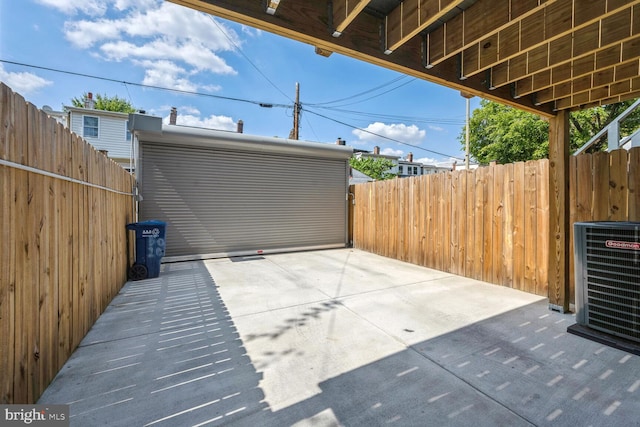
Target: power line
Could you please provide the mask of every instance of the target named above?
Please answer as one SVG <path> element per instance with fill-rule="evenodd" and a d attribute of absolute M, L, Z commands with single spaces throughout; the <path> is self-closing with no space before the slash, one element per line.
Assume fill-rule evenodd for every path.
<path fill-rule="evenodd" d="M 406 82 L 395 87 L 393 87 L 384 92 L 375 95 L 365 99 L 344 104 L 335 106 L 336 107 L 342 107 L 356 104 L 364 102 L 378 97 L 381 96 L 398 89 L 413 82 L 417 80 L 416 78 L 412 78 L 412 79 Z"/>
<path fill-rule="evenodd" d="M 417 123 L 453 125 L 464 125 L 465 123 L 464 119 L 438 118 L 434 118 L 414 116 L 406 116 L 386 114 L 367 112 L 365 112 L 320 106 L 319 108 L 325 109 L 334 112 L 345 114 L 351 114 L 357 116 L 361 116 L 365 118 L 402 121 L 409 121 Z"/>
<path fill-rule="evenodd" d="M 410 77 L 405 75 L 396 78 L 388 82 L 362 92 L 332 101 L 323 102 L 319 103 L 309 103 L 309 105 L 316 107 L 324 106 L 328 104 L 333 104 L 352 99 L 370 93 L 374 91 L 388 86 L 398 81 Z"/>
<path fill-rule="evenodd" d="M 228 35 L 224 30 L 218 23 L 211 15 L 204 14 L 208 16 L 217 27 L 227 39 L 238 51 L 257 72 L 263 77 L 278 91 L 286 98 L 293 102 L 293 100 L 262 72 L 251 60 L 243 51 Z"/>
<path fill-rule="evenodd" d="M 140 87 L 192 95 L 202 96 L 232 101 L 248 103 L 268 108 L 276 107 L 283 108 L 291 108 L 291 105 L 287 104 L 279 104 L 256 101 L 232 97 L 228 97 L 206 93 L 170 88 L 127 81 L 81 73 L 58 69 L 11 61 L 0 59 L 0 62 L 15 65 L 71 75 L 95 79 Z"/>
<path fill-rule="evenodd" d="M 330 117 L 323 115 L 308 109 L 304 109 L 309 113 L 348 127 L 370 134 L 377 137 L 391 141 L 414 148 L 420 150 L 428 152 L 434 154 L 459 160 L 464 160 L 463 158 L 444 153 L 443 153 L 428 149 L 412 144 L 392 138 L 372 132 Z"/>

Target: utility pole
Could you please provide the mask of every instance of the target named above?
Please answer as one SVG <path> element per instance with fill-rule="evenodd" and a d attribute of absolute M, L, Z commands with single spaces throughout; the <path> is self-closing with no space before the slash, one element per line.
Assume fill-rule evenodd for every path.
<path fill-rule="evenodd" d="M 296 96 L 294 106 L 293 118 L 293 122 L 292 139 L 297 140 L 299 139 L 299 127 L 300 105 L 299 100 L 300 92 L 299 83 L 296 83 Z"/>
<path fill-rule="evenodd" d="M 466 108 L 465 143 L 465 166 L 467 170 L 469 170 L 470 150 L 470 100 L 473 96 L 472 94 L 465 92 L 461 92 L 461 96 L 466 99 Z"/>

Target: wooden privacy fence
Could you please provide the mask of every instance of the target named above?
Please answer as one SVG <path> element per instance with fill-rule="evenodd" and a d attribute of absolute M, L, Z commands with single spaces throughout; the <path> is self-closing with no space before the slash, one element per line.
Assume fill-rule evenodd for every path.
<path fill-rule="evenodd" d="M 125 281 L 129 260 L 125 224 L 133 220 L 134 204 L 131 194 L 132 176 L 67 129 L 1 84 L 0 89 L 0 118 L 2 122 L 0 149 L 0 263 L 0 403 L 30 403 L 35 402 Z"/>
<path fill-rule="evenodd" d="M 570 159 L 570 223 L 589 221 L 640 221 L 640 147 L 629 150 L 619 149 L 608 153 L 600 152 L 593 154 L 581 154 Z M 570 230 L 570 237 L 571 259 L 570 265 L 571 299 L 574 300 L 573 225 Z"/>
<path fill-rule="evenodd" d="M 548 160 L 504 165 L 495 165 L 468 171 L 464 170 L 424 176 L 360 184 L 350 187 L 354 195 L 352 237 L 354 247 L 420 265 L 541 295 L 547 295 L 548 282 L 547 278 L 549 226 L 548 207 Z"/>

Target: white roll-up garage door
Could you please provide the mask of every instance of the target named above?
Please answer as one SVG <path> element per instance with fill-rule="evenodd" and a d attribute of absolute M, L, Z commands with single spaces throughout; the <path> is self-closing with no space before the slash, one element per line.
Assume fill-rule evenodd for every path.
<path fill-rule="evenodd" d="M 139 135 L 140 145 L 139 177 L 142 200 L 139 205 L 139 220 L 155 219 L 167 222 L 166 259 L 191 259 L 347 246 L 347 196 L 349 151 L 345 147 L 308 143 L 295 143 L 271 140 L 261 144 L 247 136 L 232 134 L 234 140 L 198 139 L 190 144 L 190 134 L 180 135 L 177 130 L 169 136 L 163 126 L 163 138 Z"/>

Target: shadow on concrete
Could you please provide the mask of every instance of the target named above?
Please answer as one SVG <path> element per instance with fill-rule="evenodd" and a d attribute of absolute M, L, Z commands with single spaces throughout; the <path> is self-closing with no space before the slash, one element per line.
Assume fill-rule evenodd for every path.
<path fill-rule="evenodd" d="M 262 391 L 258 386 L 261 376 L 254 369 L 212 278 L 202 263 L 164 264 L 160 277 L 127 284 L 99 319 L 41 398 L 40 403 L 70 404 L 71 425 L 78 426 L 108 425 L 113 426 L 140 426 L 225 425 L 251 414 L 267 409 Z"/>
<path fill-rule="evenodd" d="M 321 389 L 316 395 L 275 410 L 267 403 L 260 385 L 262 376 L 252 363 L 213 280 L 202 262 L 166 264 L 160 278 L 128 283 L 104 313 L 43 396 L 40 403 L 70 403 L 73 426 L 186 426 L 218 425 L 245 426 L 374 426 L 392 424 L 404 426 L 466 426 L 597 425 L 618 426 L 637 425 L 640 408 L 640 358 L 566 333 L 571 316 L 548 311 L 546 300 L 526 306 L 410 346 L 404 350 L 308 387 Z M 329 300 L 326 305 L 308 309 L 302 317 L 289 319 L 272 334 L 260 338 L 276 339 L 294 325 L 314 319 L 341 307 L 339 300 Z"/>
<path fill-rule="evenodd" d="M 375 426 L 392 424 L 406 426 L 541 426 L 545 425 L 576 426 L 600 425 L 619 426 L 637 425 L 640 412 L 640 359 L 625 352 L 565 333 L 573 316 L 550 312 L 545 300 L 491 318 L 441 336 L 412 345 L 405 350 L 319 383 L 321 393 L 277 411 L 246 415 L 237 425 L 310 425 Z"/>

